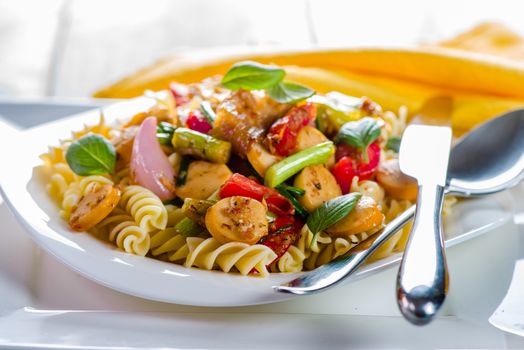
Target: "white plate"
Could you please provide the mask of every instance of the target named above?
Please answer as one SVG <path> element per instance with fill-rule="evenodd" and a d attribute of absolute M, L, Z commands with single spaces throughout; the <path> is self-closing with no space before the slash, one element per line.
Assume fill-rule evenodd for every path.
<path fill-rule="evenodd" d="M 247 277 L 219 272 L 205 271 L 123 253 L 111 245 L 97 240 L 88 234 L 71 232 L 59 216 L 59 210 L 46 193 L 45 185 L 37 174 L 36 168 L 41 162 L 38 156 L 59 139 L 68 137 L 71 130 L 80 130 L 84 124 L 95 124 L 99 117 L 99 112 L 87 112 L 18 133 L 4 134 L 4 145 L 10 145 L 11 152 L 4 152 L 0 164 L 9 164 L 0 171 L 0 182 L 3 195 L 14 214 L 38 244 L 71 268 L 90 279 L 106 286 L 125 293 L 153 300 L 180 304 L 204 306 L 233 306 L 263 304 L 285 300 L 294 296 L 273 292 L 271 286 L 292 279 L 294 274 L 273 274 L 268 278 Z M 455 208 L 445 227 L 447 234 L 447 246 L 452 246 L 487 232 L 492 232 L 508 223 L 512 217 L 512 201 L 510 195 L 502 194 L 487 198 L 461 202 Z M 104 115 L 109 123 L 119 119 L 124 119 L 150 107 L 155 102 L 146 98 L 140 98 L 113 105 L 104 109 Z M 350 281 L 369 276 L 396 264 L 400 257 L 396 255 L 363 267 Z"/>

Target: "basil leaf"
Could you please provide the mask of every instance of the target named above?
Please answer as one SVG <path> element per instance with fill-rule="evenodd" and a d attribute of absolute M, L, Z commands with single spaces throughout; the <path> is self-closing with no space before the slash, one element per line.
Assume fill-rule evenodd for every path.
<path fill-rule="evenodd" d="M 254 90 L 265 89 L 275 85 L 282 81 L 285 75 L 284 69 L 275 66 L 265 65 L 251 61 L 244 61 L 235 64 L 224 76 L 221 82 L 224 87 L 233 90 L 243 89 L 250 90 Z"/>
<path fill-rule="evenodd" d="M 343 143 L 352 146 L 361 150 L 363 158 L 366 163 L 368 162 L 367 147 L 379 137 L 381 132 L 380 127 L 375 119 L 368 117 L 366 117 L 359 120 L 346 123 L 342 126 L 335 140 L 338 143 Z"/>
<path fill-rule="evenodd" d="M 340 196 L 325 202 L 312 213 L 308 218 L 306 223 L 309 229 L 312 231 L 313 235 L 312 243 L 314 243 L 319 232 L 324 230 L 330 226 L 336 223 L 348 215 L 354 208 L 356 204 L 361 197 L 361 194 L 357 192 L 353 192 L 342 196 Z"/>
<path fill-rule="evenodd" d="M 114 173 L 116 158 L 116 152 L 112 144 L 102 136 L 94 134 L 89 134 L 73 142 L 68 148 L 66 154 L 66 160 L 69 166 L 77 175 L 84 176 L 96 175 L 101 174 Z"/>
<path fill-rule="evenodd" d="M 402 137 L 394 136 L 390 138 L 389 138 L 386 144 L 386 148 L 395 152 L 398 153 L 400 148 L 401 138 Z"/>
<path fill-rule="evenodd" d="M 315 91 L 305 86 L 299 84 L 287 82 L 281 82 L 269 88 L 268 91 L 269 96 L 274 100 L 281 103 L 295 103 L 308 98 L 315 94 Z"/>

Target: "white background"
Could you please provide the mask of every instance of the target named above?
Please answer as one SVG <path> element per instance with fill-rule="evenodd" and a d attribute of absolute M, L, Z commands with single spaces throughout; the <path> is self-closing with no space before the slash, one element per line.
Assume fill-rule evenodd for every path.
<path fill-rule="evenodd" d="M 0 0 L 0 96 L 88 96 L 97 89 L 175 50 L 224 46 L 286 46 L 301 47 L 315 45 L 330 46 L 381 45 L 413 45 L 418 43 L 445 39 L 486 20 L 501 22 L 524 34 L 523 2 L 504 0 L 459 1 L 455 0 L 426 1 L 406 0 L 363 0 L 359 1 L 325 0 L 109 0 Z"/>

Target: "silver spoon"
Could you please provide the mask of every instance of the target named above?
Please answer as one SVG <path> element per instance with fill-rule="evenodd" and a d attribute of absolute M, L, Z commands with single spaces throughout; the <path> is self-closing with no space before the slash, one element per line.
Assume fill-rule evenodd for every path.
<path fill-rule="evenodd" d="M 506 113 L 479 126 L 468 133 L 453 147 L 450 158 L 445 192 L 452 195 L 464 197 L 492 194 L 516 186 L 524 177 L 524 109 Z M 310 294 L 322 291 L 339 283 L 350 275 L 384 242 L 413 218 L 415 211 L 414 205 L 392 221 L 382 230 L 354 248 L 346 255 L 305 274 L 285 284 L 273 287 L 275 291 L 300 295 Z"/>

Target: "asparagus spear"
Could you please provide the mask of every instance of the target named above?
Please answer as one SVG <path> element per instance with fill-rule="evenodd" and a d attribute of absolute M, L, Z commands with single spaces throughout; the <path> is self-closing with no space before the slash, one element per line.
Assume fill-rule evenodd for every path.
<path fill-rule="evenodd" d="M 170 145 L 171 141 L 175 128 L 173 125 L 166 122 L 160 122 L 157 127 L 157 136 L 160 143 L 164 145 Z"/>
<path fill-rule="evenodd" d="M 200 225 L 205 227 L 205 223 L 204 221 L 205 215 L 207 211 L 212 205 L 216 203 L 216 201 L 210 200 L 202 200 L 190 198 L 186 198 L 182 207 L 185 215 L 196 223 Z"/>
<path fill-rule="evenodd" d="M 216 163 L 220 163 L 224 164 L 228 162 L 231 151 L 231 145 L 229 142 L 221 140 L 203 133 L 186 128 L 177 128 L 174 132 L 172 140 L 172 143 L 176 151 L 184 155 L 190 155 L 194 157 L 210 161 Z"/>
<path fill-rule="evenodd" d="M 186 237 L 190 237 L 199 236 L 206 231 L 205 230 L 205 229 L 195 222 L 189 218 L 187 217 L 186 217 L 176 224 L 174 228 L 177 233 L 182 235 Z"/>
<path fill-rule="evenodd" d="M 336 151 L 332 141 L 326 141 L 326 142 L 319 144 L 294 154 L 273 165 L 266 171 L 265 178 L 265 185 L 269 187 L 274 187 L 280 184 L 303 169 L 308 166 L 326 163 L 330 157 Z"/>

